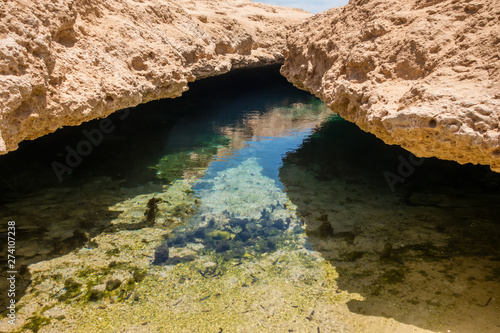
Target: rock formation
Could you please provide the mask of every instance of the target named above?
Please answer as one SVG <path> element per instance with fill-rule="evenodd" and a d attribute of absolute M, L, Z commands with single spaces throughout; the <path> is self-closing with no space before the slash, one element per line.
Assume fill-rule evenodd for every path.
<path fill-rule="evenodd" d="M 364 130 L 372 133 L 389 144 L 397 144 L 422 157 L 434 156 L 459 162 L 489 165 L 495 171 L 500 172 L 500 134 L 499 130 L 500 102 L 500 3 L 496 0 L 439 1 L 433 0 L 370 1 L 366 0 L 351 0 L 347 6 L 333 9 L 315 16 L 297 28 L 288 41 L 288 55 L 281 73 L 298 87 L 309 91 L 321 98 L 327 105 L 346 119 L 355 123 Z"/>
<path fill-rule="evenodd" d="M 254 67 L 283 62 L 286 35 L 290 28 L 311 15 L 304 11 L 256 3 L 246 0 L 202 0 L 198 1 L 180 0 L 73 0 L 33 1 L 3 0 L 0 9 L 0 155 L 16 149 L 19 142 L 39 137 L 67 125 L 77 125 L 85 121 L 106 116 L 114 111 L 156 99 L 181 96 L 190 81 L 227 72 L 233 68 Z"/>

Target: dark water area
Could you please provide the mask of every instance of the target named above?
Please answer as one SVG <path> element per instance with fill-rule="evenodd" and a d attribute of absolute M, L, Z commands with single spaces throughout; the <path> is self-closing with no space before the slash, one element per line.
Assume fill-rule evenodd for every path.
<path fill-rule="evenodd" d="M 302 160 L 307 166 L 315 168 L 319 176 L 328 179 L 342 179 L 352 182 L 361 182 L 375 186 L 380 186 L 381 194 L 384 186 L 389 191 L 410 196 L 412 191 L 420 189 L 431 191 L 441 188 L 446 188 L 464 192 L 460 195 L 469 195 L 473 192 L 496 194 L 500 192 L 500 176 L 492 171 L 486 166 L 480 166 L 469 164 L 463 165 L 450 161 L 445 161 L 434 158 L 418 158 L 399 146 L 387 145 L 373 135 L 360 130 L 352 123 L 337 118 L 331 121 L 327 122 L 304 142 L 299 152 L 291 152 L 286 161 Z"/>
<path fill-rule="evenodd" d="M 21 143 L 18 150 L 0 158 L 0 216 L 5 223 L 0 227 L 1 237 L 0 250 L 3 257 L 7 256 L 7 221 L 15 221 L 17 230 L 16 249 L 16 266 L 22 273 L 18 280 L 16 297 L 18 301 L 33 282 L 27 265 L 62 257 L 75 251 L 97 248 L 95 237 L 131 227 L 142 230 L 151 215 L 154 223 L 157 208 L 150 204 L 152 199 L 178 180 L 202 177 L 204 172 L 211 174 L 239 164 L 249 158 L 262 161 L 264 172 L 278 180 L 278 168 L 282 156 L 290 149 L 296 148 L 314 127 L 321 122 L 321 114 L 328 110 L 312 96 L 293 87 L 279 73 L 279 67 L 272 66 L 256 70 L 236 71 L 226 75 L 193 83 L 183 97 L 177 99 L 156 101 L 117 112 L 104 120 L 95 120 L 76 127 L 68 127 L 34 141 Z M 186 192 L 191 196 L 194 191 L 187 187 L 178 197 L 171 200 L 173 207 L 160 207 L 162 219 L 186 219 L 191 213 L 191 201 L 183 201 Z M 130 216 L 114 206 L 131 201 L 125 209 L 131 211 Z M 134 201 L 138 197 L 144 201 L 136 208 Z M 2 288 L 2 299 L 7 301 L 6 288 Z"/>
<path fill-rule="evenodd" d="M 280 75 L 275 65 L 261 70 L 251 71 L 236 71 L 223 76 L 192 83 L 189 90 L 179 99 L 155 101 L 137 107 L 119 111 L 107 118 L 112 122 L 113 130 L 108 134 L 104 134 L 102 142 L 97 146 L 93 146 L 91 154 L 83 158 L 81 163 L 70 172 L 63 172 L 61 183 L 54 171 L 53 162 L 58 162 L 66 166 L 67 146 L 76 151 L 80 142 L 89 140 L 82 132 L 90 132 L 99 128 L 100 120 L 91 121 L 76 127 L 63 128 L 54 133 L 35 140 L 21 143 L 18 150 L 0 158 L 0 170 L 1 174 L 0 191 L 2 198 L 18 197 L 45 187 L 76 186 L 80 185 L 90 177 L 106 176 L 115 179 L 125 179 L 130 186 L 151 181 L 158 182 L 155 172 L 147 167 L 156 164 L 161 157 L 175 152 L 189 151 L 210 145 L 211 140 L 220 136 L 218 129 L 225 126 L 237 127 L 250 112 L 264 113 L 271 106 L 284 106 L 310 100 L 310 95 L 294 88 Z"/>
<path fill-rule="evenodd" d="M 464 165 L 436 159 L 419 159 L 400 147 L 390 146 L 334 114 L 312 95 L 295 89 L 279 73 L 279 67 L 239 71 L 193 83 L 181 98 L 157 101 L 117 112 L 104 120 L 96 120 L 21 144 L 18 150 L 0 158 L 0 217 L 0 257 L 7 257 L 7 221 L 17 221 L 16 266 L 19 271 L 16 296 L 21 317 L 29 326 L 41 321 L 48 331 L 61 332 L 76 324 L 81 331 L 115 331 L 107 325 L 140 312 L 150 331 L 161 330 L 168 322 L 169 331 L 179 332 L 188 325 L 195 331 L 218 331 L 225 322 L 224 331 L 263 331 L 334 331 L 357 332 L 382 331 L 388 327 L 393 331 L 421 330 L 463 332 L 494 332 L 499 327 L 500 264 L 500 176 L 483 166 Z M 67 319 L 61 319 L 47 310 L 48 305 L 64 312 Z M 5 273 L 1 273 L 1 300 L 6 300 Z M 69 321 L 76 312 L 80 321 Z"/>
<path fill-rule="evenodd" d="M 490 302 L 500 296 L 499 281 L 500 263 L 500 175 L 483 166 L 463 165 L 433 158 L 418 159 L 402 148 L 386 145 L 372 135 L 359 130 L 354 124 L 335 119 L 326 123 L 296 151 L 288 153 L 280 172 L 280 178 L 291 201 L 298 206 L 297 214 L 306 224 L 305 230 L 312 247 L 333 263 L 339 273 L 338 285 L 342 289 L 361 294 L 365 299 L 348 302 L 349 309 L 359 314 L 381 316 L 432 330 L 438 322 L 452 332 L 494 331 L 499 329 L 498 308 Z M 477 321 L 487 323 L 486 327 L 478 328 Z M 428 313 L 433 313 L 434 318 L 429 318 Z"/>

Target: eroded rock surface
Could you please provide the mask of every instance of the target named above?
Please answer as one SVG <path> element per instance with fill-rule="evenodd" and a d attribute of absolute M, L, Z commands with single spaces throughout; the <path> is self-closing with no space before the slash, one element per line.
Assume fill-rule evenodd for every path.
<path fill-rule="evenodd" d="M 288 56 L 281 73 L 297 86 L 315 94 L 346 119 L 355 123 L 364 130 L 374 134 L 389 144 L 397 144 L 422 157 L 434 156 L 463 163 L 489 164 L 493 170 L 500 172 L 500 134 L 499 130 L 500 100 L 500 2 L 492 0 L 454 1 L 409 0 L 399 1 L 379 1 L 351 0 L 347 6 L 330 10 L 315 16 L 296 29 L 288 41 Z"/>
<path fill-rule="evenodd" d="M 190 81 L 227 72 L 233 68 L 254 67 L 283 62 L 286 35 L 290 28 L 310 16 L 307 12 L 257 3 L 246 0 L 227 1 L 215 0 L 190 1 L 156 0 L 75 0 L 34 1 L 6 0 L 0 7 L 0 155 L 16 149 L 19 142 L 39 137 L 67 125 L 77 125 L 85 121 L 106 116 L 116 110 L 137 105 L 154 99 L 180 97 Z"/>

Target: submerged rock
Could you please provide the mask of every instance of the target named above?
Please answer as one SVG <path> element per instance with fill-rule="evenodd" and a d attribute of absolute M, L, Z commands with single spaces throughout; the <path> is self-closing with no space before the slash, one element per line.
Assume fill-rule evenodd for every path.
<path fill-rule="evenodd" d="M 231 248 L 231 246 L 229 242 L 227 241 L 220 241 L 216 246 L 216 253 L 223 253 L 229 251 Z"/>
<path fill-rule="evenodd" d="M 147 204 L 147 208 L 144 214 L 148 225 L 154 225 L 155 219 L 159 209 L 158 210 L 158 205 L 161 201 L 161 199 L 155 198 L 154 197 L 149 200 Z"/>
<path fill-rule="evenodd" d="M 92 302 L 95 302 L 103 298 L 104 296 L 104 292 L 100 290 L 94 289 L 92 289 L 89 293 L 88 300 Z"/>
<path fill-rule="evenodd" d="M 252 234 L 249 232 L 245 230 L 243 230 L 238 234 L 238 238 L 236 239 L 243 241 L 241 242 L 245 242 L 248 241 L 251 237 L 252 239 Z"/>
<path fill-rule="evenodd" d="M 65 301 L 69 299 L 73 298 L 77 296 L 81 293 L 81 290 L 82 284 L 76 281 L 72 278 L 69 278 L 64 281 L 64 294 L 63 294 L 58 297 L 59 301 Z"/>
<path fill-rule="evenodd" d="M 168 242 L 163 242 L 156 250 L 154 255 L 154 259 L 152 263 L 154 265 L 160 265 L 164 263 L 168 260 L 169 256 L 169 247 L 167 243 Z"/>
<path fill-rule="evenodd" d="M 386 243 L 380 255 L 381 260 L 382 259 L 386 259 L 390 257 L 392 253 L 393 249 L 393 247 L 391 243 Z"/>
<path fill-rule="evenodd" d="M 495 0 L 480 0 L 473 2 L 403 0 L 394 2 L 388 0 L 376 1 L 351 0 L 347 6 L 333 9 L 315 16 L 295 30 L 288 42 L 289 55 L 281 72 L 297 87 L 311 92 L 322 99 L 329 107 L 364 130 L 372 133 L 389 144 L 397 144 L 421 157 L 436 157 L 466 163 L 489 165 L 495 171 L 500 172 L 499 124 L 500 110 L 500 58 L 498 54 L 500 23 L 500 3 Z"/>
<path fill-rule="evenodd" d="M 108 291 L 112 291 L 120 287 L 122 283 L 123 282 L 118 279 L 110 279 L 106 284 L 106 290 Z"/>

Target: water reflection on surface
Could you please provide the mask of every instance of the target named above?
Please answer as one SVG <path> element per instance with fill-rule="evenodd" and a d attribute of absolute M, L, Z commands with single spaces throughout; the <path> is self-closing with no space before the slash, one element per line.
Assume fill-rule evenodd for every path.
<path fill-rule="evenodd" d="M 283 155 L 296 148 L 331 112 L 318 100 L 286 83 L 274 67 L 257 71 L 247 71 L 197 83 L 185 97 L 176 100 L 155 102 L 130 110 L 126 117 L 114 115 L 109 118 L 117 128 L 59 183 L 51 167 L 53 161 L 64 162 L 67 146 L 76 147 L 83 138 L 82 130 L 90 131 L 98 125 L 97 121 L 66 129 L 36 141 L 23 144 L 19 150 L 0 159 L 3 177 L 1 192 L 1 220 L 15 220 L 18 227 L 17 264 L 23 268 L 18 280 L 18 328 L 37 330 L 42 327 L 48 331 L 65 331 L 70 326 L 82 331 L 115 331 L 116 325 L 134 330 L 128 311 L 142 314 L 141 321 L 151 322 L 148 332 L 168 323 L 169 331 L 184 331 L 194 315 L 200 318 L 198 330 L 205 328 L 216 329 L 223 317 L 227 327 L 240 325 L 242 320 L 234 320 L 251 305 L 264 308 L 259 298 L 269 286 L 290 294 L 288 298 L 276 296 L 275 302 L 292 301 L 307 288 L 317 288 L 321 282 L 316 278 L 325 273 L 322 258 L 303 249 L 304 236 L 292 204 L 288 200 L 278 179 L 278 171 Z M 287 324 L 292 312 L 305 311 L 294 306 L 286 310 L 275 304 L 279 326 Z M 235 311 L 229 316 L 217 302 L 231 294 Z M 206 306 L 213 303 L 209 314 L 199 308 L 201 298 Z M 161 302 L 166 312 L 159 316 L 157 302 Z M 297 274 L 305 264 L 310 267 L 309 272 Z M 294 281 L 299 283 L 295 291 L 287 286 Z M 176 312 L 183 307 L 187 307 L 183 315 Z M 299 304 L 317 301 L 307 298 Z M 264 323 L 254 322 L 256 330 Z M 9 327 L 4 319 L 1 328 Z M 122 305 L 135 306 L 123 310 Z"/>
<path fill-rule="evenodd" d="M 170 249 L 183 248 L 196 245 L 203 246 L 203 252 L 212 251 L 222 254 L 225 260 L 241 259 L 246 256 L 274 252 L 286 242 L 295 241 L 294 235 L 302 233 L 303 231 L 279 180 L 278 174 L 281 161 L 285 154 L 298 148 L 315 127 L 332 114 L 320 101 L 312 100 L 308 104 L 296 103 L 286 107 L 277 107 L 264 114 L 250 113 L 238 127 L 223 127 L 220 132 L 227 144 L 219 146 L 213 160 L 193 188 L 195 196 L 199 198 L 198 212 L 186 225 L 175 230 L 167 241 Z M 189 165 L 209 150 L 205 149 L 190 152 L 186 158 L 188 162 L 180 165 Z M 157 168 L 160 176 L 174 170 L 170 165 L 159 164 Z M 193 170 L 185 167 L 184 178 Z M 162 160 L 166 162 L 176 157 L 169 155 Z M 170 258 L 167 264 L 179 260 Z"/>
<path fill-rule="evenodd" d="M 182 99 L 155 102 L 129 110 L 127 117 L 116 114 L 109 118 L 117 128 L 60 183 L 50 165 L 54 161 L 64 161 L 65 146 L 75 147 L 82 138 L 82 130 L 96 128 L 98 120 L 22 145 L 19 151 L 0 158 L 0 221 L 17 221 L 18 321 L 16 328 L 54 332 L 196 332 L 389 332 L 450 330 L 454 332 L 495 331 L 498 326 L 499 272 L 499 176 L 481 168 L 428 159 L 392 193 L 383 174 L 398 171 L 401 156 L 409 158 L 408 152 L 385 144 L 332 114 L 320 101 L 286 83 L 276 67 L 246 71 L 195 83 Z M 2 318 L 0 330 L 12 329 Z"/>

